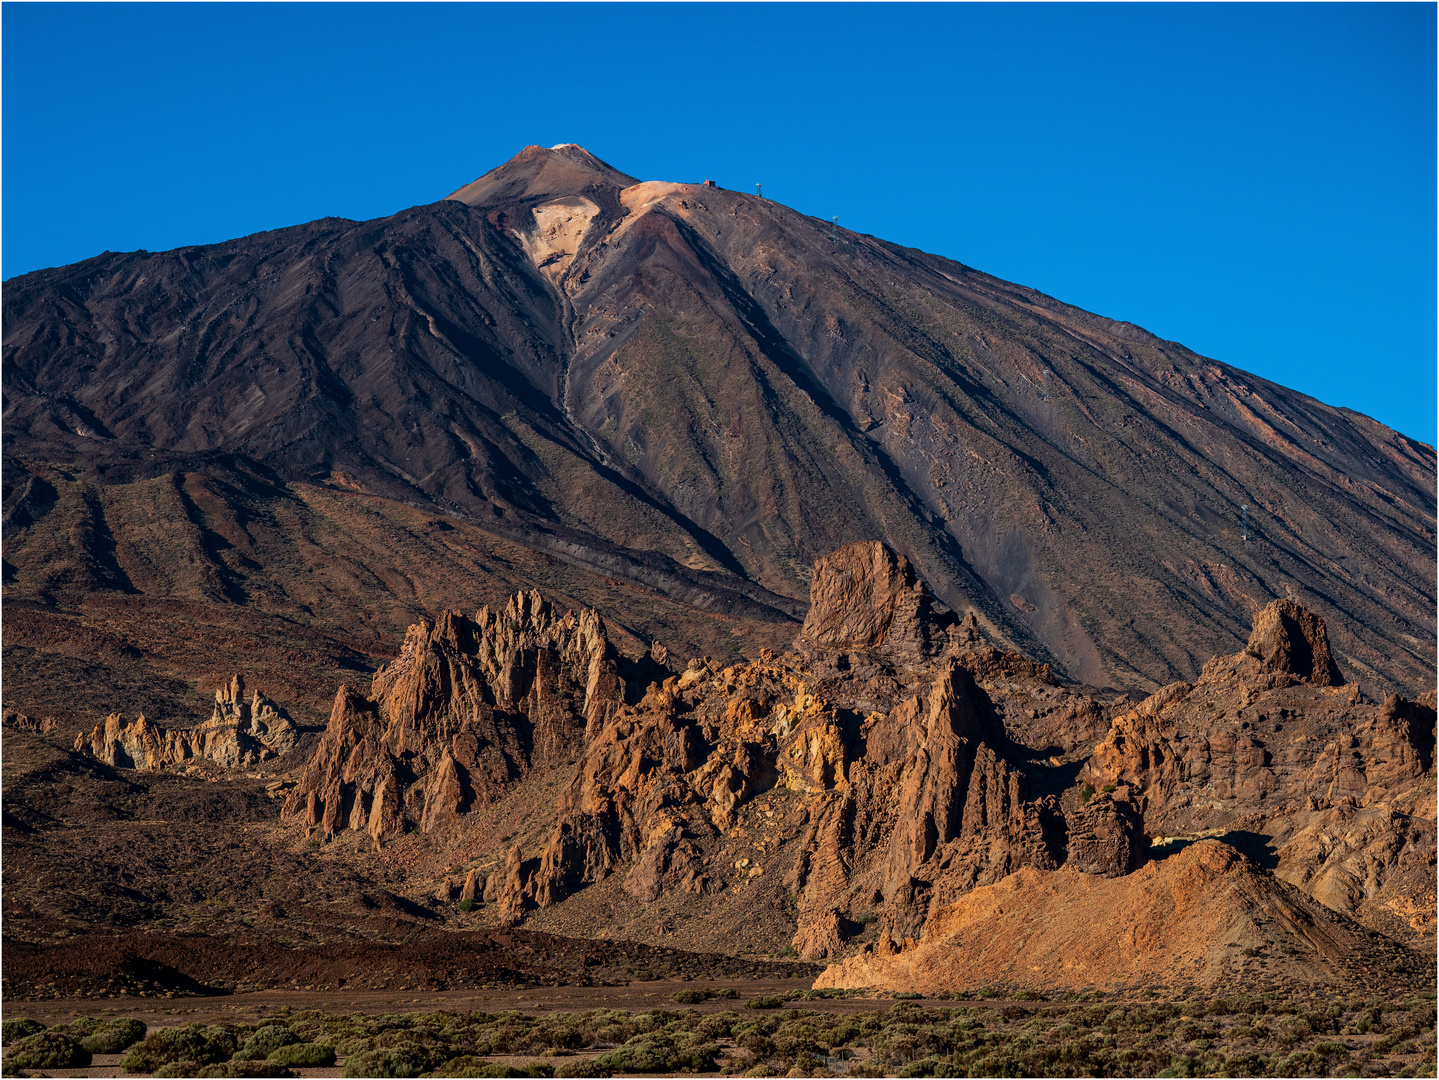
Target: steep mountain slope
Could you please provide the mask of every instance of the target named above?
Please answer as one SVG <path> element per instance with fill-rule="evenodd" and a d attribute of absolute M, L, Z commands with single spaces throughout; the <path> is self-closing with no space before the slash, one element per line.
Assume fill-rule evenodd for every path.
<path fill-rule="evenodd" d="M 1434 674 L 1434 450 L 1375 423 L 950 261 L 836 229 L 769 201 L 708 186 L 635 181 L 574 146 L 528 149 L 443 201 L 363 224 L 332 219 L 206 247 L 102 257 L 8 281 L 3 306 L 8 596 L 42 598 L 51 563 L 12 559 L 54 502 L 25 477 L 61 467 L 95 488 L 210 472 L 231 460 L 275 478 L 279 500 L 306 484 L 355 489 L 461 520 L 601 578 L 638 583 L 688 607 L 775 629 L 802 613 L 812 561 L 846 541 L 880 537 L 905 554 L 948 606 L 973 613 L 987 633 L 1090 683 L 1147 689 L 1196 674 L 1207 657 L 1239 647 L 1253 613 L 1278 596 L 1300 599 L 1330 620 L 1340 665 L 1378 690 L 1423 691 Z M 90 522 L 71 529 L 81 560 L 108 570 L 136 533 L 108 522 L 105 495 L 89 495 Z M 252 596 L 216 589 L 208 606 L 253 605 Z M 212 563 L 234 557 L 211 543 Z"/>

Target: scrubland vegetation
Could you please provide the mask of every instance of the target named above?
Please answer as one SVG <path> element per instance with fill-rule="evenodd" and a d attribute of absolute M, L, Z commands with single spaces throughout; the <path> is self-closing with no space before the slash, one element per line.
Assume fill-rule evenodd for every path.
<path fill-rule="evenodd" d="M 810 1008 L 819 998 L 848 998 L 853 992 L 795 991 L 755 998 L 715 1012 L 684 1008 L 629 1011 L 454 1013 L 390 1015 L 326 1015 L 312 1009 L 253 1025 L 196 1023 L 148 1032 L 140 1021 L 82 1019 L 47 1029 L 24 1017 L 5 1020 L 5 1074 L 88 1066 L 93 1054 L 125 1052 L 119 1064 L 124 1073 L 161 1076 L 292 1076 L 338 1063 L 348 1077 L 575 1077 L 670 1073 L 764 1076 L 1435 1076 L 1435 995 L 1429 992 L 1404 999 L 1263 995 L 1180 1001 L 1102 998 L 1048 1001 L 1034 992 L 990 1001 L 896 1001 L 886 1009 L 855 1011 Z M 733 994 L 688 990 L 676 994 L 691 1005 Z"/>

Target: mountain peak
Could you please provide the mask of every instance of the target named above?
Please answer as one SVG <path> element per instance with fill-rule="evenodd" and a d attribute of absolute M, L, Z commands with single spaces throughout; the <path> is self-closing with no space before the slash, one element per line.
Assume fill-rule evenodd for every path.
<path fill-rule="evenodd" d="M 534 145 L 527 146 L 508 161 L 448 195 L 446 199 L 474 206 L 536 198 L 579 194 L 590 189 L 622 189 L 637 183 L 637 179 L 621 172 L 577 144 L 562 143 L 550 148 Z"/>

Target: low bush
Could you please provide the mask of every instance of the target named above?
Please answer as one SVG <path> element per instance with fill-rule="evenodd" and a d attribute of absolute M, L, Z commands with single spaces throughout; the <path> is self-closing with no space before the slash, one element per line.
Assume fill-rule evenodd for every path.
<path fill-rule="evenodd" d="M 45 1025 L 27 1017 L 19 1017 L 5 1020 L 0 1025 L 0 1035 L 3 1035 L 3 1045 L 7 1046 L 14 1042 L 38 1033 L 46 1029 Z"/>
<path fill-rule="evenodd" d="M 247 1039 L 233 1057 L 238 1061 L 268 1059 L 274 1051 L 282 1047 L 296 1044 L 302 1041 L 284 1024 L 269 1024 L 260 1028 Z"/>
<path fill-rule="evenodd" d="M 81 1039 L 81 1045 L 93 1054 L 111 1054 L 122 1053 L 136 1043 L 144 1039 L 147 1033 L 147 1026 L 137 1019 L 126 1018 L 100 1022 L 92 1032 Z"/>
<path fill-rule="evenodd" d="M 624 1073 L 652 1073 L 684 1071 L 709 1072 L 717 1068 L 718 1046 L 701 1038 L 686 1037 L 682 1042 L 663 1030 L 636 1035 L 623 1046 L 599 1056 L 595 1060 L 601 1067 Z"/>
<path fill-rule="evenodd" d="M 164 1029 L 151 1033 L 141 1042 L 131 1047 L 119 1064 L 123 1072 L 155 1072 L 165 1065 L 183 1062 L 204 1066 L 228 1061 L 238 1048 L 235 1030 L 227 1026 L 195 1023 L 174 1028 Z"/>
<path fill-rule="evenodd" d="M 208 1068 L 212 1066 L 201 1066 L 198 1062 L 188 1061 L 167 1063 L 154 1070 L 154 1076 L 161 1078 L 181 1078 L 198 1076 L 202 1068 Z"/>
<path fill-rule="evenodd" d="M 428 1077 L 451 1078 L 473 1077 L 488 1078 L 519 1078 L 550 1077 L 556 1074 L 552 1068 L 543 1064 L 533 1064 L 523 1068 L 496 1062 L 487 1062 L 472 1056 L 464 1056 L 450 1060 L 441 1068 L 424 1075 Z"/>
<path fill-rule="evenodd" d="M 294 1077 L 296 1074 L 283 1065 L 262 1059 L 258 1060 L 233 1061 L 205 1066 L 190 1075 L 202 1078 L 272 1078 Z M 187 1075 L 178 1072 L 176 1075 Z"/>
<path fill-rule="evenodd" d="M 270 1062 L 287 1066 L 306 1067 L 328 1067 L 334 1065 L 336 1058 L 336 1052 L 332 1046 L 314 1043 L 294 1043 L 278 1047 L 269 1053 L 268 1058 Z"/>
<path fill-rule="evenodd" d="M 396 1048 L 368 1050 L 352 1055 L 346 1059 L 342 1073 L 343 1077 L 417 1077 L 429 1067 L 429 1057 L 420 1047 L 409 1045 Z"/>
<path fill-rule="evenodd" d="M 745 1002 L 745 1008 L 756 1010 L 780 1009 L 789 999 L 784 995 L 762 995 L 750 999 Z"/>
<path fill-rule="evenodd" d="M 556 1066 L 554 1075 L 558 1078 L 574 1078 L 609 1077 L 613 1075 L 612 1071 L 595 1059 L 582 1059 L 574 1061 L 565 1062 Z"/>
<path fill-rule="evenodd" d="M 18 1069 L 44 1069 L 89 1067 L 93 1057 L 74 1036 L 60 1032 L 44 1030 L 17 1040 L 3 1059 L 7 1071 Z"/>

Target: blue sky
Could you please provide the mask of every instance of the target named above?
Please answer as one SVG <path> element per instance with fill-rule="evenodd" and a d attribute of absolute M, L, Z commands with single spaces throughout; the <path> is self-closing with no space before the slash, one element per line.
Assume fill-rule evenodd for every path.
<path fill-rule="evenodd" d="M 209 242 L 331 215 L 368 219 L 439 198 L 529 145 L 574 141 L 641 179 L 709 179 L 752 190 L 857 230 L 942 254 L 1110 317 L 1129 320 L 1202 353 L 1365 413 L 1433 445 L 1436 435 L 1436 8 L 1433 4 L 1009 5 L 57 5 L 3 5 L 3 277 L 113 251 Z"/>

